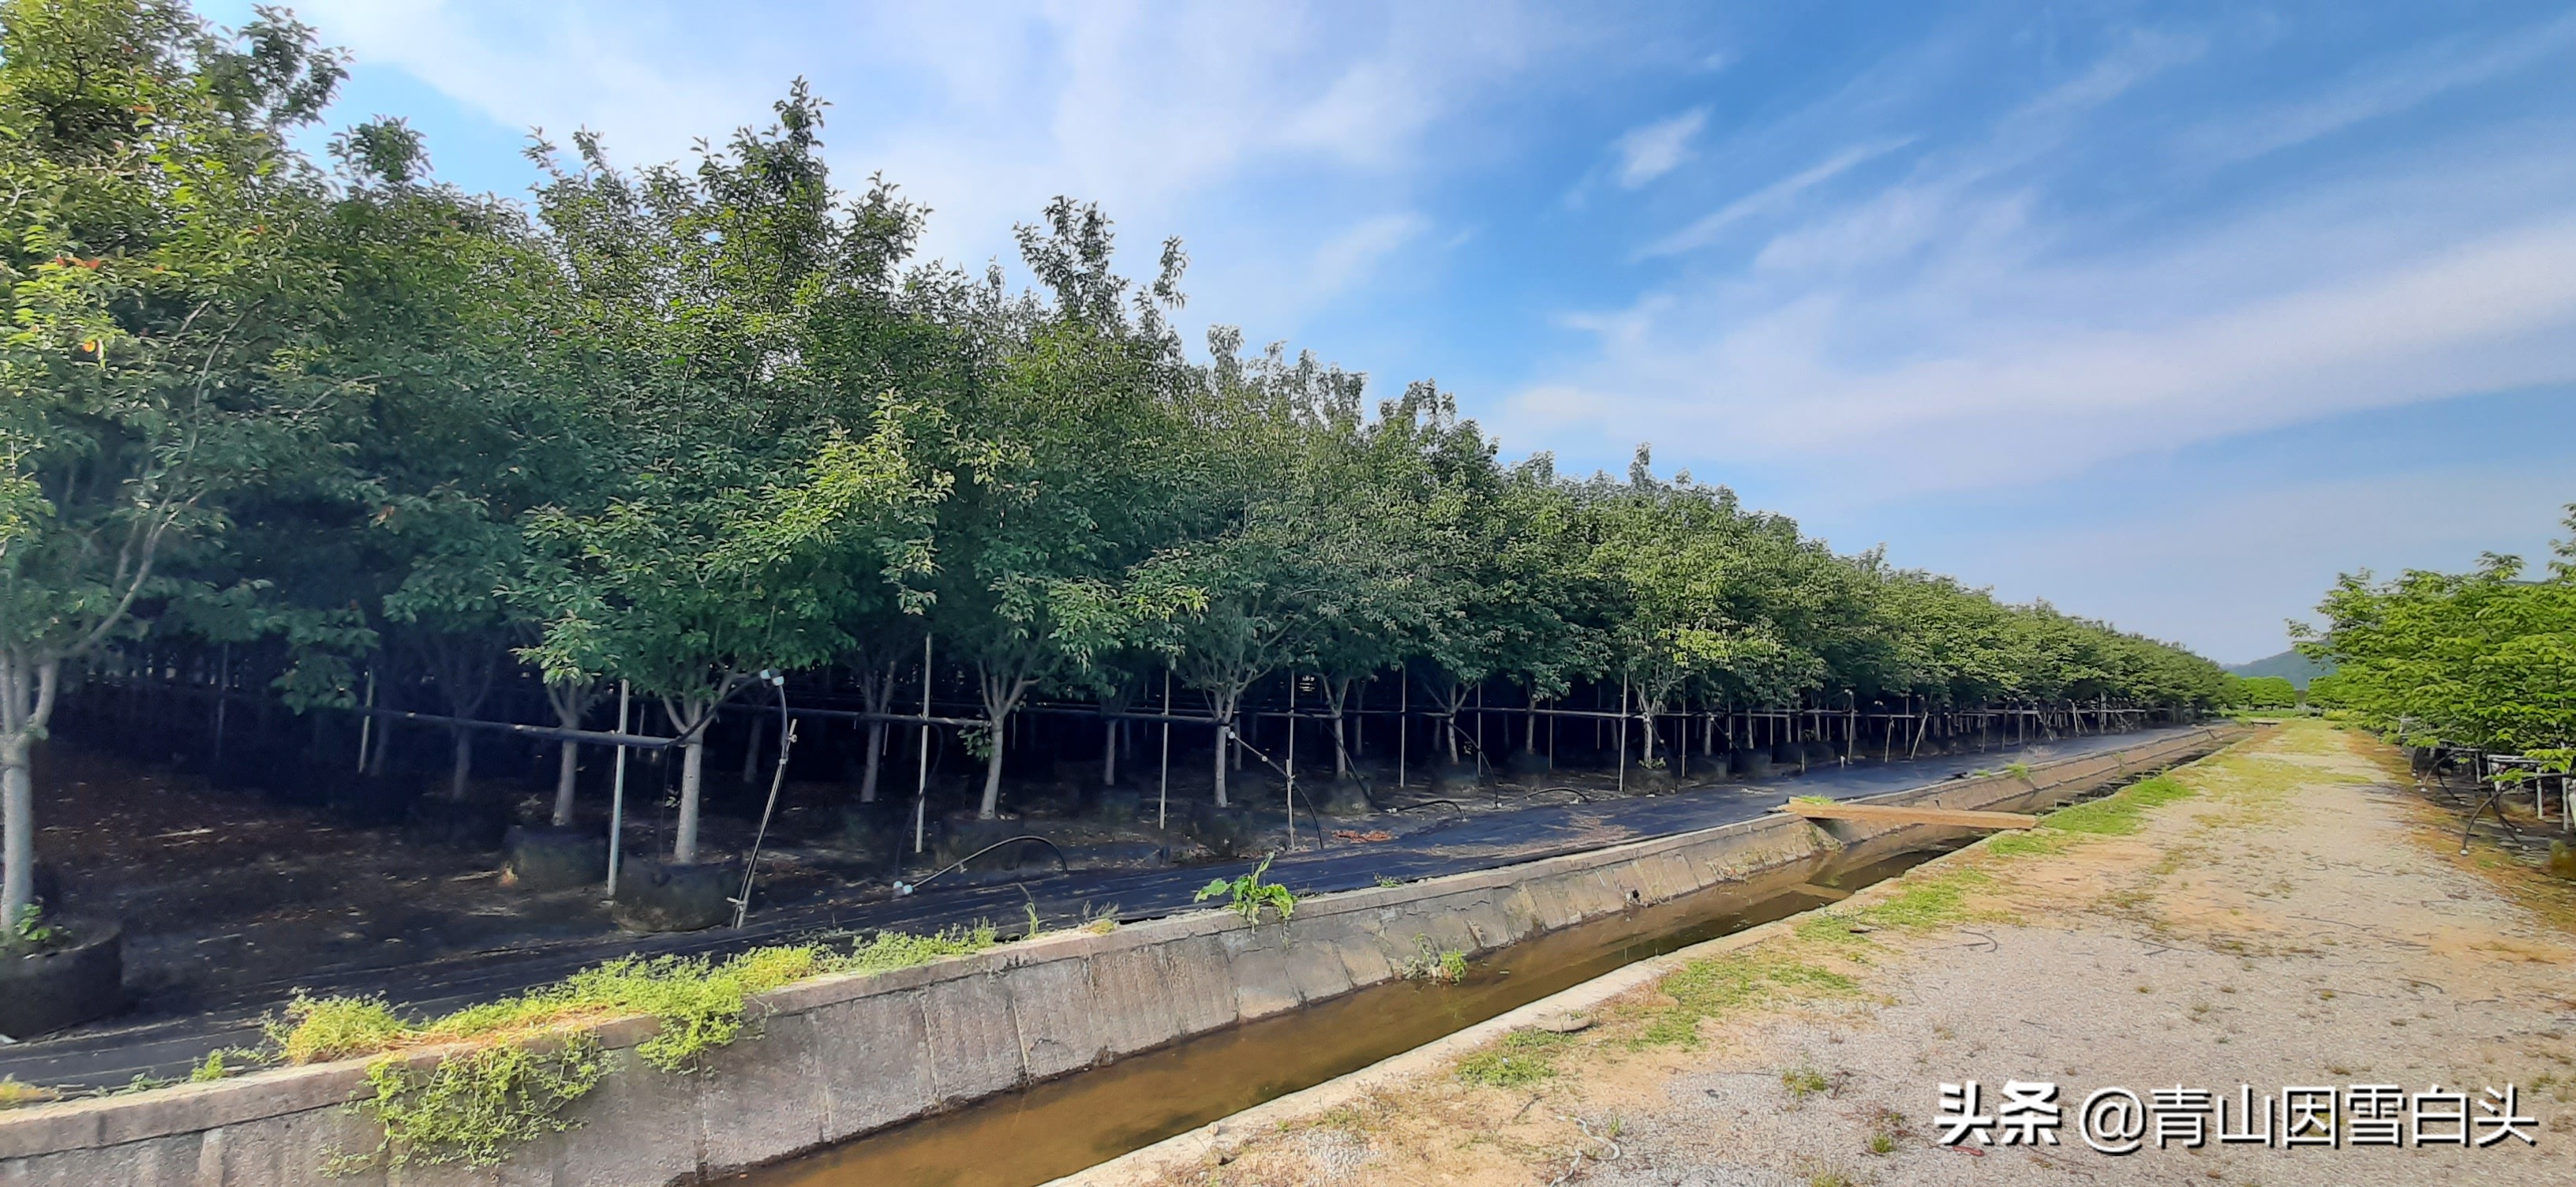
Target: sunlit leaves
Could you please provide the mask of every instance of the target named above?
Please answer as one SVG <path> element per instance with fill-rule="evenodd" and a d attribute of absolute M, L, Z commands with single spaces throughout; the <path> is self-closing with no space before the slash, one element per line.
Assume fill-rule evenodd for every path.
<path fill-rule="evenodd" d="M 2311 693 L 2415 738 L 2513 752 L 2563 749 L 2576 739 L 2576 572 L 2569 568 L 2571 543 L 2560 543 L 2558 558 L 2545 578 L 2529 581 L 2518 558 L 2489 555 L 2475 571 L 2454 575 L 2414 570 L 2375 584 L 2366 573 L 2343 577 L 2318 606 L 2327 626 L 2300 647 L 2337 664 L 2335 677 Z M 2576 507 L 2571 507 L 2568 527 L 2576 531 Z"/>

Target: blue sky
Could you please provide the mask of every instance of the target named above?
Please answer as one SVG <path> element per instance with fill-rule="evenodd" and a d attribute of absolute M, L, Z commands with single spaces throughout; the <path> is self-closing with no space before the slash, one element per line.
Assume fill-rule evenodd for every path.
<path fill-rule="evenodd" d="M 886 5 L 317 0 L 297 11 L 357 60 L 334 122 L 400 113 L 425 133 L 440 176 L 480 190 L 524 192 L 526 131 L 595 128 L 625 161 L 669 160 L 768 111 L 796 75 L 831 102 L 827 155 L 850 184 L 878 170 L 933 209 L 928 251 L 974 265 L 1008 253 L 1010 228 L 1058 193 L 1102 202 L 1140 271 L 1167 234 L 1189 246 L 1189 323 L 1225 322 L 1370 374 L 1386 393 L 1433 376 L 1516 455 L 1551 449 L 1564 469 L 1621 468 L 1636 443 L 1849 549 L 1885 543 L 1892 557 L 2243 661 L 2270 652 L 2339 570 L 2468 565 L 2482 549 L 2540 554 L 2576 484 L 2576 14 L 2562 4 L 1866 4 L 1617 6 L 1193 4 Z"/>

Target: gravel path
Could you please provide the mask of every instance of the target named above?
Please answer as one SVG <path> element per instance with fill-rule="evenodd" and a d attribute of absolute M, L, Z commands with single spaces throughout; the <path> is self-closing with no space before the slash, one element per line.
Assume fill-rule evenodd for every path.
<path fill-rule="evenodd" d="M 2482 855 L 2465 859 L 2377 742 L 2303 721 L 2174 773 L 2195 794 L 2140 811 L 2091 811 L 2086 833 L 2051 830 L 1974 848 L 1854 897 L 1819 919 L 1621 1000 L 1572 1037 L 1523 1033 L 1487 1055 L 1488 1085 L 1441 1073 L 1372 1092 L 1225 1150 L 1221 1161 L 1160 1171 L 1174 1184 L 1589 1183 L 1630 1185 L 2123 1184 L 2576 1183 L 2576 887 Z M 2150 1127 L 2142 1150 L 2117 1158 L 2086 1147 L 2075 1108 L 2095 1089 L 2205 1088 L 2235 1104 L 2241 1084 L 2275 1104 L 2286 1086 L 2398 1085 L 2405 1094 L 2464 1088 L 2471 1099 L 2512 1082 L 2536 1145 L 2509 1136 L 2486 1148 L 2353 1146 L 2281 1148 L 2241 1144 L 2159 1148 Z M 2066 1114 L 2057 1146 L 1937 1145 L 1938 1083 L 1977 1079 L 1991 1114 L 2006 1080 L 2055 1082 Z M 1530 1061 L 1494 1077 L 1493 1053 Z"/>

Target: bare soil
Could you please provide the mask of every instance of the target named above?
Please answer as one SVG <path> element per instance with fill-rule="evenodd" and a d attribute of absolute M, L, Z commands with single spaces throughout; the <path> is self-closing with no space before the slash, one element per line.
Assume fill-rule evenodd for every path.
<path fill-rule="evenodd" d="M 2046 844 L 1983 843 L 1832 907 L 1832 913 L 1720 960 L 1703 984 L 1753 986 L 1713 998 L 1672 980 L 1624 999 L 1572 1037 L 1517 1035 L 1484 1055 L 1535 1055 L 1548 1068 L 1518 1084 L 1468 1083 L 1452 1069 L 1402 1082 L 1240 1141 L 1192 1167 L 1138 1165 L 1134 1180 L 1200 1184 L 1730 1184 L 2169 1183 L 2576 1183 L 2576 889 L 2486 848 L 2460 857 L 2457 818 L 2419 795 L 2392 751 L 2365 737 L 2314 721 L 2293 723 L 2174 774 L 2197 794 L 2146 811 L 2126 835 L 2037 834 Z M 2240 1084 L 2277 1099 L 2283 1086 L 2381 1084 L 2481 1091 L 2511 1083 L 2538 1124 L 2535 1147 L 2512 1139 L 2483 1148 L 2157 1148 L 2113 1158 L 2082 1144 L 2071 1108 L 2093 1089 L 2200 1087 L 2233 1100 Z M 1939 1082 L 1983 1081 L 1989 1107 L 2005 1079 L 2055 1081 L 2070 1114 L 2057 1146 L 1946 1147 L 1933 1142 Z M 1679 993 L 1706 1016 L 1671 1029 Z"/>
<path fill-rule="evenodd" d="M 62 741 L 39 749 L 36 777 L 39 862 L 57 882 L 57 905 L 76 917 L 117 919 L 124 927 L 127 986 L 147 1015 L 217 1009 L 272 994 L 279 981 L 380 970 L 618 934 L 597 888 L 536 892 L 508 883 L 501 853 L 416 840 L 393 823 L 359 827 L 328 807 L 299 805 L 245 786 L 217 784 L 180 761 L 139 760 L 140 745 L 119 745 L 117 754 Z M 1098 812 L 1097 765 L 1066 763 L 1008 783 L 1004 820 L 978 823 L 965 814 L 929 822 L 932 859 L 903 873 L 908 795 L 893 791 L 864 831 L 851 828 L 855 785 L 790 778 L 763 847 L 757 907 L 820 902 L 857 905 L 894 897 L 892 880 L 944 864 L 992 840 L 1028 833 L 1049 838 L 1075 870 L 1185 865 L 1275 846 L 1283 829 L 1281 785 L 1256 770 L 1236 776 L 1235 792 L 1252 805 L 1214 822 L 1194 811 L 1212 783 L 1203 761 L 1173 767 L 1170 828 L 1156 827 L 1154 771 L 1128 764 L 1124 816 Z M 1611 772 L 1564 772 L 1451 793 L 1429 792 L 1416 785 L 1380 794 L 1405 810 L 1323 819 L 1342 844 L 1384 842 L 1471 816 L 1578 798 L 1617 799 L 1648 794 L 1642 786 L 1621 793 Z M 711 759 L 702 840 L 706 860 L 733 860 L 748 851 L 768 780 L 741 781 Z M 664 769 L 641 759 L 631 769 L 625 851 L 630 860 L 658 857 L 668 848 Z M 541 823 L 550 809 L 552 761 L 536 763 L 542 778 L 478 777 L 468 798 L 501 805 L 517 822 Z M 1052 871 L 1054 859 L 1036 847 L 993 852 L 947 880 L 1010 879 L 1030 861 Z M 579 822 L 606 831 L 605 758 L 583 772 Z M 1319 821 L 1301 806 L 1299 832 L 1309 846 Z M 952 772 L 947 799 L 966 799 L 972 789 Z M 443 775 L 397 777 L 444 786 Z"/>

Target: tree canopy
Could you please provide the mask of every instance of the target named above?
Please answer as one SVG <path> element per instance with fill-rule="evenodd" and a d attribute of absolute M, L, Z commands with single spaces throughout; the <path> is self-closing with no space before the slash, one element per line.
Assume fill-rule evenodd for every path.
<path fill-rule="evenodd" d="M 2490 554 L 2470 572 L 2453 574 L 2413 570 L 2381 582 L 2366 573 L 2344 575 L 2320 604 L 2324 627 L 2306 631 L 2300 651 L 2338 665 L 2334 674 L 2311 682 L 2309 700 L 2358 715 L 2367 723 L 2424 743 L 2442 743 L 2549 758 L 2563 771 L 2576 749 L 2576 537 L 2558 543 L 2543 576 L 2530 579 L 2520 558 Z M 2566 526 L 2576 534 L 2576 506 L 2570 506 Z"/>
<path fill-rule="evenodd" d="M 699 738 L 719 702 L 757 671 L 853 668 L 867 681 L 926 638 L 974 683 L 988 763 L 979 810 L 996 810 L 1002 730 L 1033 693 L 1120 697 L 1150 670 L 1205 692 L 1220 722 L 1254 683 L 1286 671 L 1317 676 L 1336 715 L 1354 683 L 1395 672 L 1451 715 L 1492 682 L 1544 701 L 1583 681 L 1624 682 L 1641 707 L 1903 699 L 1919 704 L 2217 704 L 2222 674 L 2185 650 L 1830 547 L 1718 486 L 1656 476 L 1642 447 L 1627 476 L 1561 477 L 1545 453 L 1516 464 L 1432 382 L 1371 403 L 1368 379 L 1221 328 L 1195 353 L 1172 325 L 1187 261 L 1177 241 L 1158 245 L 1141 283 L 1120 273 L 1113 224 L 1096 206 L 1058 198 L 1017 231 L 1029 289 L 914 254 L 926 213 L 882 177 L 841 189 L 821 157 L 829 106 L 794 83 L 766 126 L 742 129 L 683 164 L 621 166 L 593 134 L 530 146 L 538 182 L 528 203 L 468 194 L 435 179 L 427 146 L 398 118 L 347 128 L 315 162 L 290 137 L 331 99 L 344 63 L 281 13 L 219 31 L 171 0 L 13 0 L 0 14 L 0 150 L 11 319 L 0 360 L 0 758 L 13 774 L 7 907 L 24 904 L 24 747 L 42 734 L 61 666 L 143 637 L 274 647 L 275 691 L 300 706 L 355 703 L 375 676 L 433 688 L 454 716 L 472 717 L 496 671 L 537 671 L 579 720 L 582 690 L 620 679 L 664 704 L 673 730 Z M 2501 573 L 2430 581 L 2424 597 L 2532 601 Z M 2335 649 L 2367 653 L 2363 608 L 2391 595 L 2354 585 Z M 696 835 L 685 808 L 676 854 L 687 861 Z M 2520 716 L 2494 730 L 2546 733 Z"/>

